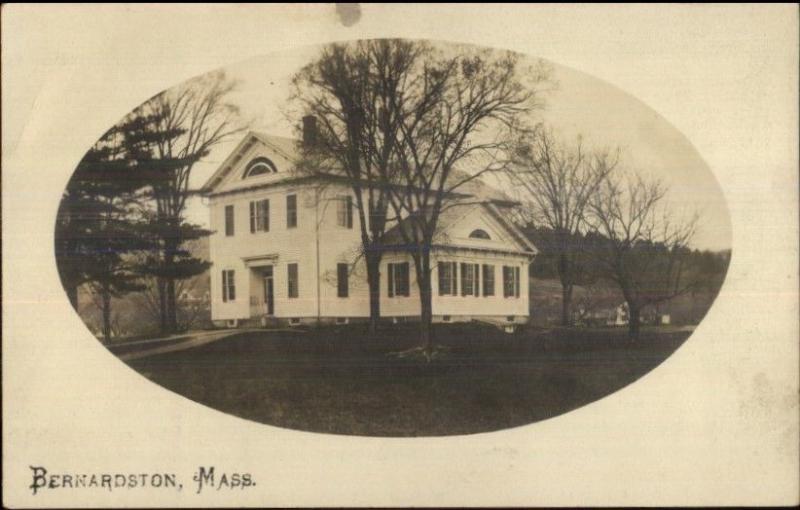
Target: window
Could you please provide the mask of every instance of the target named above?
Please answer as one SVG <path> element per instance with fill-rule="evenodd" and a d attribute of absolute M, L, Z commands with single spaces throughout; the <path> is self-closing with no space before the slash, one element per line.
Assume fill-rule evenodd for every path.
<path fill-rule="evenodd" d="M 263 200 L 253 201 L 250 202 L 250 229 L 251 233 L 260 232 L 269 232 L 269 202 L 268 198 Z"/>
<path fill-rule="evenodd" d="M 291 263 L 287 265 L 287 292 L 288 298 L 298 298 L 299 296 L 298 263 Z"/>
<path fill-rule="evenodd" d="M 338 197 L 337 204 L 337 223 L 339 226 L 351 229 L 353 226 L 353 210 L 352 197 L 348 195 L 349 196 L 344 196 Z"/>
<path fill-rule="evenodd" d="M 477 264 L 461 263 L 461 284 L 462 296 L 466 296 L 470 295 L 475 296 L 479 295 L 478 275 L 480 266 Z"/>
<path fill-rule="evenodd" d="M 235 295 L 235 275 L 234 270 L 222 270 L 222 298 L 223 302 L 234 301 L 236 296 Z"/>
<path fill-rule="evenodd" d="M 249 163 L 247 168 L 244 174 L 244 178 L 252 177 L 254 176 L 272 173 L 277 173 L 277 169 L 273 162 L 267 158 L 263 157 L 255 159 Z"/>
<path fill-rule="evenodd" d="M 476 229 L 471 232 L 469 236 L 471 238 L 480 239 L 484 239 L 488 240 L 491 239 L 488 233 L 485 231 L 481 229 Z"/>
<path fill-rule="evenodd" d="M 287 228 L 293 228 L 297 226 L 297 195 L 293 194 L 286 196 L 286 212 Z"/>
<path fill-rule="evenodd" d="M 438 262 L 439 294 L 441 296 L 450 295 L 452 296 L 457 295 L 457 262 Z"/>
<path fill-rule="evenodd" d="M 226 205 L 225 208 L 225 236 L 234 236 L 234 205 Z"/>
<path fill-rule="evenodd" d="M 388 263 L 388 297 L 402 296 L 409 297 L 409 265 L 408 261 L 403 263 Z"/>
<path fill-rule="evenodd" d="M 337 296 L 344 298 L 348 297 L 349 293 L 348 280 L 348 263 L 338 263 L 337 266 Z"/>
<path fill-rule="evenodd" d="M 519 297 L 520 293 L 520 268 L 511 266 L 503 266 L 503 279 L 504 297 Z"/>
<path fill-rule="evenodd" d="M 482 276 L 483 296 L 495 296 L 495 269 L 494 265 L 484 264 L 482 268 Z"/>

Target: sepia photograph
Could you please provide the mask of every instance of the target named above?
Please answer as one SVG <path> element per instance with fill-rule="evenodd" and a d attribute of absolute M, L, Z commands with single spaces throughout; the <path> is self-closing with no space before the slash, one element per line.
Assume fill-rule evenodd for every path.
<path fill-rule="evenodd" d="M 51 143 L 68 146 L 74 159 L 61 161 L 51 223 L 36 224 L 58 291 L 44 298 L 62 311 L 43 320 L 51 329 L 64 319 L 80 325 L 69 337 L 102 361 L 102 379 L 86 378 L 101 394 L 70 399 L 111 410 L 101 397 L 105 383 L 140 420 L 164 427 L 202 448 L 183 427 L 202 427 L 204 417 L 245 423 L 240 442 L 232 427 L 221 441 L 233 444 L 243 464 L 218 465 L 215 455 L 198 455 L 190 472 L 160 462 L 174 453 L 156 448 L 139 467 L 100 468 L 34 456 L 16 466 L 28 497 L 80 498 L 66 506 L 92 504 L 91 494 L 108 492 L 126 506 L 126 492 L 169 491 L 177 498 L 236 490 L 242 506 L 260 505 L 269 477 L 246 451 L 249 438 L 280 431 L 287 447 L 298 432 L 335 454 L 338 441 L 397 441 L 433 452 L 438 441 L 484 441 L 499 433 L 524 434 L 531 425 L 563 423 L 574 431 L 600 426 L 589 435 L 573 434 L 574 441 L 600 441 L 611 414 L 596 406 L 636 386 L 639 402 L 657 408 L 666 391 L 683 400 L 688 409 L 662 404 L 678 435 L 690 420 L 706 432 L 691 441 L 708 442 L 727 415 L 690 411 L 697 393 L 733 391 L 681 366 L 689 358 L 704 363 L 687 345 L 731 336 L 731 348 L 743 349 L 742 334 L 761 342 L 765 333 L 743 325 L 735 332 L 717 327 L 727 316 L 711 314 L 729 288 L 749 276 L 729 270 L 734 260 L 752 260 L 751 249 L 734 242 L 747 202 L 742 185 L 731 192 L 727 170 L 708 162 L 691 138 L 647 101 L 555 54 L 465 38 L 354 30 L 372 4 L 329 4 L 323 7 L 276 6 L 275 15 L 309 20 L 326 12 L 338 35 L 275 46 L 164 83 L 112 114 L 83 146 L 66 137 Z M 743 413 L 797 412 L 797 371 L 782 372 L 795 387 L 778 385 L 765 366 L 753 380 L 763 407 L 739 406 Z M 448 497 L 380 499 L 276 499 L 267 505 L 332 504 L 425 506 L 459 501 L 454 487 L 442 487 Z M 661 366 L 677 366 L 688 387 L 664 386 L 640 396 Z M 681 95 L 689 110 L 704 108 L 675 74 L 671 101 Z M 553 504 L 555 499 L 460 500 L 460 504 Z M 775 267 L 798 272 L 765 250 L 759 273 Z M 218 505 L 220 500 L 154 499 L 154 504 Z M 631 504 L 627 499 L 601 499 L 563 500 L 567 504 Z M 797 311 L 797 292 L 783 295 L 785 312 Z M 778 321 L 785 347 L 797 325 Z M 139 434 L 118 422 L 102 434 Z M 4 207 L 4 223 L 21 219 L 20 211 Z M 162 401 L 173 410 L 168 416 L 147 410 Z M 714 502 L 710 493 L 673 504 Z M 784 444 L 796 429 L 797 419 L 780 432 Z M 519 450 L 511 445 L 503 456 L 512 466 Z M 87 87 L 103 87 L 101 76 L 86 77 Z M 575 413 L 594 408 L 591 422 Z M 791 180 L 770 183 L 790 191 Z M 101 367 L 85 357 L 87 372 Z M 4 199 L 9 190 L 4 156 Z M 742 322 L 756 310 L 740 309 Z M 176 455 L 191 459 L 184 445 Z"/>
<path fill-rule="evenodd" d="M 375 39 L 343 42 L 253 60 L 195 78 L 152 97 L 107 131 L 83 157 L 65 190 L 57 218 L 54 246 L 60 277 L 72 305 L 101 344 L 148 379 L 197 402 L 251 420 L 296 429 L 339 434 L 397 436 L 469 434 L 522 425 L 556 416 L 621 389 L 661 363 L 688 338 L 711 306 L 723 282 L 730 255 L 728 212 L 714 177 L 690 144 L 648 107 L 601 81 L 546 61 L 506 51 L 417 40 Z"/>

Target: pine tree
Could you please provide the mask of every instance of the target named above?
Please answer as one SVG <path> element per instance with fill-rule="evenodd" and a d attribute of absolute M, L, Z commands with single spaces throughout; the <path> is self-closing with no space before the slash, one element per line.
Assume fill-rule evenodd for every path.
<path fill-rule="evenodd" d="M 116 126 L 104 134 L 82 159 L 68 184 L 61 203 L 56 228 L 56 253 L 59 272 L 72 305 L 78 308 L 78 289 L 84 285 L 91 291 L 103 314 L 103 338 L 109 342 L 111 335 L 111 313 L 112 299 L 143 288 L 131 264 L 132 253 L 143 248 L 143 241 L 137 233 L 137 223 L 134 212 L 144 183 L 139 179 L 127 153 L 121 127 Z"/>

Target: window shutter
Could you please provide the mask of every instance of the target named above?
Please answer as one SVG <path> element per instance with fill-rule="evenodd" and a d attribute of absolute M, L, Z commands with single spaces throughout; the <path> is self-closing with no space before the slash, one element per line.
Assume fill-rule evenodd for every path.
<path fill-rule="evenodd" d="M 388 283 L 388 297 L 394 297 L 394 263 L 389 263 L 387 267 Z"/>
<path fill-rule="evenodd" d="M 348 195 L 346 199 L 346 215 L 347 213 L 346 224 L 347 228 L 353 228 L 353 208 L 352 197 Z"/>
<path fill-rule="evenodd" d="M 452 284 L 451 294 L 454 296 L 458 296 L 458 263 L 454 262 L 450 262 L 451 266 L 452 276 L 451 278 Z"/>
<path fill-rule="evenodd" d="M 515 266 L 514 271 L 515 295 L 515 297 L 520 297 L 520 268 Z"/>
<path fill-rule="evenodd" d="M 263 200 L 262 205 L 263 203 L 263 230 L 265 231 L 269 231 L 269 200 Z"/>
<path fill-rule="evenodd" d="M 461 295 L 466 297 L 467 285 L 468 287 L 467 276 L 467 263 L 461 263 Z"/>
<path fill-rule="evenodd" d="M 409 296 L 409 263 L 408 262 L 401 264 L 402 270 L 401 274 L 402 294 L 404 296 Z"/>
<path fill-rule="evenodd" d="M 337 266 L 337 288 L 338 292 L 337 293 L 338 297 L 348 297 L 348 264 L 344 263 L 339 263 Z"/>
<path fill-rule="evenodd" d="M 438 291 L 439 295 L 446 295 L 445 282 L 445 262 L 438 262 L 437 266 L 438 272 Z"/>
<path fill-rule="evenodd" d="M 228 299 L 227 294 L 227 273 L 224 269 L 221 274 L 222 278 L 222 301 L 226 303 Z"/>
<path fill-rule="evenodd" d="M 230 270 L 229 273 L 228 279 L 229 287 L 229 300 L 233 301 L 236 299 L 234 270 Z"/>
<path fill-rule="evenodd" d="M 225 208 L 225 232 L 226 236 L 234 236 L 234 205 L 226 205 Z"/>
<path fill-rule="evenodd" d="M 480 296 L 480 264 L 474 264 L 473 285 L 473 296 L 477 297 Z"/>
<path fill-rule="evenodd" d="M 251 233 L 255 233 L 256 229 L 256 215 L 255 208 L 256 210 L 255 202 L 251 201 L 249 205 L 250 211 L 250 229 Z"/>

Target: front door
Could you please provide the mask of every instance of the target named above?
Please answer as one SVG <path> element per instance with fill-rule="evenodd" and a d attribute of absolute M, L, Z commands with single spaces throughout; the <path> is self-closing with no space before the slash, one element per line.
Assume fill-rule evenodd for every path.
<path fill-rule="evenodd" d="M 274 292 L 273 277 L 272 266 L 268 266 L 264 272 L 264 301 L 267 315 L 272 316 L 274 315 Z"/>

